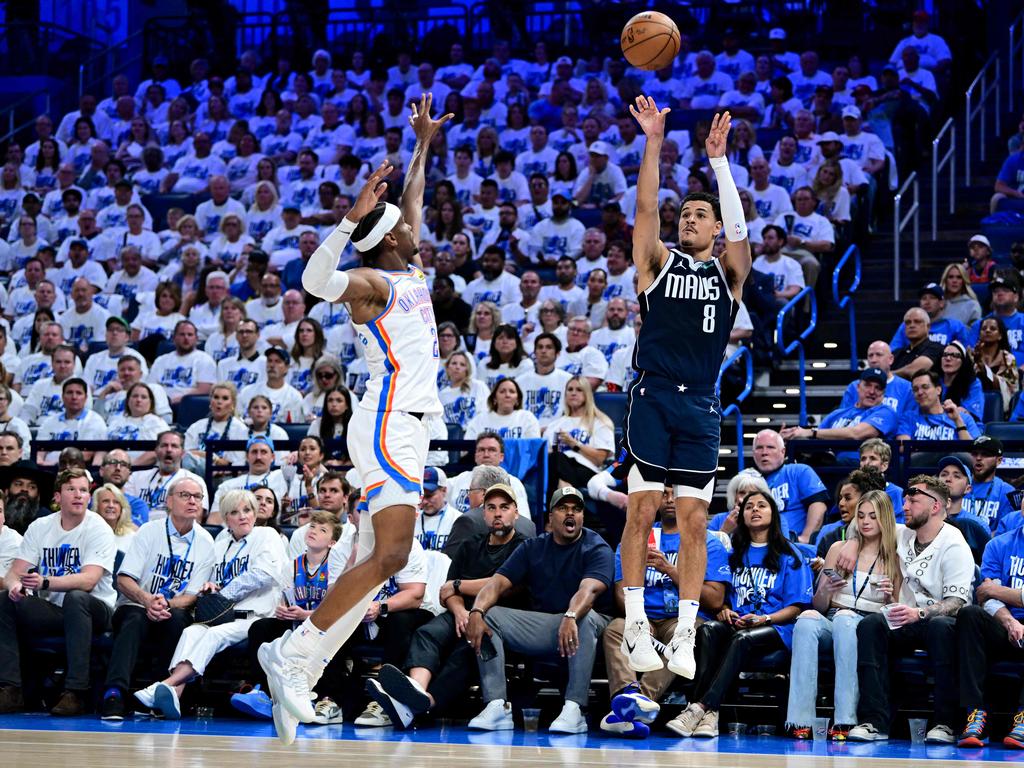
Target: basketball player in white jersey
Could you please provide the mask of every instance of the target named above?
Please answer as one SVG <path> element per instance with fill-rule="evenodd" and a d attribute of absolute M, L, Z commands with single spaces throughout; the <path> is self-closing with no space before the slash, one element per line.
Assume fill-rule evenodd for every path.
<path fill-rule="evenodd" d="M 425 154 L 433 135 L 452 115 L 431 119 L 431 94 L 426 94 L 411 109 L 410 123 L 416 135 L 416 145 L 407 170 L 400 208 L 384 201 L 391 165 L 386 161 L 371 174 L 346 217 L 311 256 L 302 276 L 304 289 L 328 302 L 346 302 L 363 348 L 370 375 L 366 391 L 348 429 L 348 451 L 362 482 L 364 512 L 358 531 L 358 563 L 341 575 L 315 612 L 293 632 L 261 647 L 259 654 L 274 699 L 274 719 L 278 737 L 287 744 L 294 740 L 297 722 L 313 722 L 314 712 L 311 690 L 336 652 L 361 624 L 381 586 L 405 566 L 411 548 L 429 440 L 425 417 L 443 412 L 437 392 L 438 343 L 432 305 L 417 247 L 423 204 Z M 366 266 L 337 272 L 340 257 L 350 238 Z"/>

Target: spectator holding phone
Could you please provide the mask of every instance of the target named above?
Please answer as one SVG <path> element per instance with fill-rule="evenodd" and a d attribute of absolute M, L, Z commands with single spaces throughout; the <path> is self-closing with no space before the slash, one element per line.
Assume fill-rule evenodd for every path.
<path fill-rule="evenodd" d="M 691 703 L 675 721 L 680 726 L 672 729 L 685 737 L 712 738 L 718 736 L 719 709 L 726 692 L 746 666 L 767 655 L 791 647 L 795 619 L 812 601 L 812 578 L 810 569 L 782 532 L 778 505 L 770 493 L 759 490 L 748 493 L 742 504 L 729 561 L 732 577 L 726 606 L 717 613 L 717 621 L 705 622 L 698 630 L 697 651 L 698 667 Z"/>
<path fill-rule="evenodd" d="M 832 651 L 835 664 L 835 716 L 828 735 L 834 741 L 844 741 L 856 721 L 858 692 L 857 669 L 857 627 L 866 615 L 877 613 L 898 594 L 902 581 L 896 543 L 896 525 L 891 498 L 881 489 L 868 491 L 860 498 L 850 535 L 861 544 L 856 568 L 848 573 L 837 568 L 836 562 L 844 542 L 837 540 L 829 547 L 810 610 L 804 611 L 797 619 L 793 635 L 787 727 L 793 737 L 800 740 L 811 740 L 816 709 L 819 651 Z"/>

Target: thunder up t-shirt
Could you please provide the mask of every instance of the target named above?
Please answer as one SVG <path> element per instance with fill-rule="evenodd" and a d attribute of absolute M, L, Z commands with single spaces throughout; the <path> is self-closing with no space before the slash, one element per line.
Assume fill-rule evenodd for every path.
<path fill-rule="evenodd" d="M 827 505 L 829 501 L 828 493 L 823 483 L 811 467 L 802 463 L 785 464 L 765 478 L 768 485 L 789 530 L 799 534 L 803 532 L 806 523 L 807 509 L 811 504 L 820 501 Z"/>
<path fill-rule="evenodd" d="M 730 601 L 734 611 L 741 615 L 748 614 L 767 615 L 793 605 L 809 607 L 813 598 L 812 575 L 808 566 L 792 552 L 780 555 L 778 572 L 772 571 L 764 566 L 767 544 L 760 545 L 752 543 L 743 560 L 743 566 L 732 573 Z M 792 647 L 793 622 L 772 625 L 788 648 Z"/>
<path fill-rule="evenodd" d="M 1024 588 L 1024 528 L 1018 528 L 1013 531 L 997 536 L 989 542 L 985 549 L 981 567 L 981 579 L 997 579 L 1002 586 L 1019 590 Z M 1006 606 L 1014 618 L 1024 622 L 1024 608 Z"/>

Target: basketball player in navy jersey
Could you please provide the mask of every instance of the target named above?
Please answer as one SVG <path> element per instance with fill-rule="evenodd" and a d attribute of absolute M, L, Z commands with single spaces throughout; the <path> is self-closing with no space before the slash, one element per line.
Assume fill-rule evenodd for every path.
<path fill-rule="evenodd" d="M 715 387 L 744 284 L 751 267 L 751 253 L 740 199 L 725 155 L 731 120 L 728 111 L 715 116 L 705 145 L 718 182 L 719 198 L 703 193 L 688 194 L 681 203 L 678 248 L 670 249 L 659 240 L 659 165 L 668 108 L 659 110 L 653 99 L 640 95 L 630 109 L 648 138 L 637 183 L 637 205 L 632 254 L 638 274 L 638 297 L 643 324 L 635 343 L 633 365 L 637 375 L 629 388 L 620 472 L 627 473 L 628 493 L 627 520 L 621 544 L 626 620 L 622 650 L 635 672 L 660 670 L 664 662 L 654 648 L 643 605 L 648 539 L 665 486 L 673 486 L 680 536 L 679 620 L 669 647 L 668 670 L 688 679 L 694 676 L 695 621 L 706 562 L 705 538 L 708 505 L 712 497 L 718 460 L 721 413 Z M 712 258 L 715 240 L 724 231 L 727 242 L 722 257 Z"/>

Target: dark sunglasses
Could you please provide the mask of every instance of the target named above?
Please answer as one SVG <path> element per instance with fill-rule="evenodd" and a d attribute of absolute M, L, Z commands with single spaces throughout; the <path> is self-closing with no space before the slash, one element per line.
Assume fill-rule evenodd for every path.
<path fill-rule="evenodd" d="M 913 487 L 904 492 L 905 497 L 913 498 L 922 495 L 932 499 L 934 501 L 942 503 L 937 497 L 930 493 L 919 488 Z"/>

